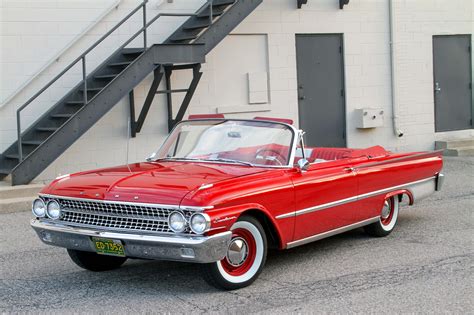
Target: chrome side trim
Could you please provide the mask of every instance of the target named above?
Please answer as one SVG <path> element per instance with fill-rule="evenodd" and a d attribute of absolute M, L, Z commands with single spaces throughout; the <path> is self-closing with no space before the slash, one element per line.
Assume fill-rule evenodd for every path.
<path fill-rule="evenodd" d="M 434 176 L 428 178 L 408 183 L 390 187 L 375 191 L 342 199 L 312 207 L 307 208 L 283 214 L 276 216 L 276 219 L 282 219 L 305 214 L 326 209 L 332 207 L 338 206 L 344 204 L 360 200 L 367 198 L 385 193 L 395 189 L 404 188 L 414 185 L 430 181 L 436 178 L 438 176 Z"/>
<path fill-rule="evenodd" d="M 212 206 L 207 206 L 199 207 L 189 206 L 171 205 L 161 204 L 145 203 L 129 202 L 109 200 L 95 199 L 72 197 L 40 193 L 39 196 L 47 198 L 62 199 L 93 202 L 101 203 L 114 204 L 130 205 L 137 206 L 151 207 L 158 208 L 164 208 L 177 209 L 195 211 L 202 211 L 215 208 Z"/>
<path fill-rule="evenodd" d="M 379 217 L 378 216 L 372 218 L 339 228 L 322 233 L 318 234 L 305 238 L 295 241 L 287 243 L 287 249 L 306 244 L 315 241 L 322 239 L 342 233 L 357 228 L 365 226 L 378 221 Z"/>

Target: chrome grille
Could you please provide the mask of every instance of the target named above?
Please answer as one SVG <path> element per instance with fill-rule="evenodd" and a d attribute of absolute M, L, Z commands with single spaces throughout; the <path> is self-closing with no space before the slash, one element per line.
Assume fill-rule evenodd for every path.
<path fill-rule="evenodd" d="M 62 216 L 58 221 L 68 225 L 86 227 L 96 227 L 105 229 L 152 232 L 167 233 L 173 233 L 168 226 L 168 217 L 172 212 L 177 210 L 179 207 L 172 207 L 128 203 L 87 200 L 56 198 L 46 197 L 45 201 L 53 199 L 60 203 L 62 211 Z M 189 217 L 195 212 L 188 210 L 183 211 L 185 217 Z M 189 229 L 185 233 L 192 233 Z"/>

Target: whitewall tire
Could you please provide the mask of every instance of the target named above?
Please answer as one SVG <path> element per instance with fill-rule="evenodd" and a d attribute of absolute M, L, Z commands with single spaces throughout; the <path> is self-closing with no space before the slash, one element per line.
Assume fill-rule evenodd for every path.
<path fill-rule="evenodd" d="M 365 227 L 365 231 L 370 235 L 378 237 L 381 237 L 389 235 L 395 227 L 398 219 L 399 209 L 399 201 L 398 196 L 393 196 L 386 199 L 382 207 L 380 217 L 378 221 Z"/>
<path fill-rule="evenodd" d="M 229 290 L 238 289 L 250 285 L 258 276 L 262 270 L 266 260 L 267 252 L 267 241 L 265 232 L 258 220 L 250 216 L 244 216 L 231 226 L 232 238 L 226 256 L 220 261 L 213 263 L 204 265 L 204 279 L 210 284 L 218 288 Z"/>

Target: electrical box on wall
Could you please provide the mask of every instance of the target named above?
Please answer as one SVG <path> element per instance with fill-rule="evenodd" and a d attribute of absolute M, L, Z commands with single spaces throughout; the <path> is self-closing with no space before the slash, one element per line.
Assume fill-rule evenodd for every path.
<path fill-rule="evenodd" d="M 384 110 L 379 108 L 364 108 L 355 110 L 356 120 L 356 127 L 362 129 L 379 127 L 383 126 L 384 116 Z"/>

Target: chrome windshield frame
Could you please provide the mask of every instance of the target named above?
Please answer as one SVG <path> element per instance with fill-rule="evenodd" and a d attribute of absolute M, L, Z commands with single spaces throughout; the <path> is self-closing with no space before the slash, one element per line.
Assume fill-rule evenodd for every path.
<path fill-rule="evenodd" d="M 216 118 L 208 118 L 204 119 L 200 119 L 184 120 L 180 122 L 175 125 L 161 145 L 158 150 L 154 151 L 152 155 L 146 161 L 153 162 L 160 159 L 156 158 L 158 152 L 160 152 L 163 147 L 176 128 L 182 124 L 190 122 L 223 121 L 259 122 L 260 123 L 274 124 L 286 126 L 292 133 L 292 137 L 290 147 L 290 153 L 288 159 L 288 163 L 285 165 L 262 165 L 254 164 L 248 167 L 275 168 L 294 168 L 294 163 L 295 157 L 297 144 L 301 135 L 301 130 L 296 129 L 293 125 L 281 122 L 268 120 L 248 119 L 238 119 Z M 233 165 L 242 165 L 236 163 L 219 161 L 207 160 L 194 161 L 190 160 L 189 162 L 204 163 L 215 163 Z M 181 159 L 177 158 L 175 159 L 178 161 Z M 171 158 L 170 161 L 174 161 Z M 180 161 L 185 161 L 184 159 Z"/>

